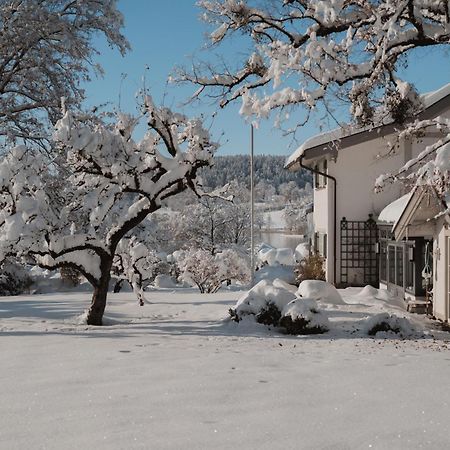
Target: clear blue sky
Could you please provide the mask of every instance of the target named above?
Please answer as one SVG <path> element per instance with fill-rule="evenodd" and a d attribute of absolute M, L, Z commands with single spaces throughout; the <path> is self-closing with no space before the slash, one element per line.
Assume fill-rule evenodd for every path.
<path fill-rule="evenodd" d="M 146 81 L 156 102 L 164 102 L 167 106 L 176 107 L 186 113 L 196 115 L 214 112 L 218 107 L 199 106 L 179 107 L 194 91 L 193 87 L 166 86 L 167 77 L 176 65 L 189 65 L 192 55 L 205 59 L 207 55 L 202 49 L 205 42 L 206 24 L 199 20 L 200 11 L 195 5 L 195 0 L 120 0 L 117 5 L 125 17 L 125 26 L 124 33 L 133 48 L 123 59 L 119 53 L 108 48 L 102 40 L 98 40 L 98 47 L 101 54 L 98 59 L 105 72 L 104 77 L 93 81 L 86 85 L 87 103 L 93 105 L 108 102 L 116 108 L 119 104 L 119 91 L 121 109 L 128 112 L 135 112 L 135 94 L 143 85 L 142 79 L 146 74 Z M 435 90 L 450 81 L 450 54 L 441 50 L 429 48 L 415 52 L 409 66 L 404 72 L 406 79 L 415 82 L 420 92 Z M 212 129 L 215 138 L 220 140 L 222 144 L 219 154 L 247 153 L 249 146 L 249 125 L 238 115 L 239 104 L 224 109 L 219 111 Z M 283 137 L 280 131 L 273 128 L 270 120 L 262 123 L 255 134 L 255 151 L 259 154 L 270 154 L 289 155 L 296 147 L 289 137 Z M 336 123 L 319 123 L 320 119 L 316 116 L 298 135 L 300 141 L 319 132 L 321 125 L 325 130 Z M 223 50 L 225 58 L 232 61 L 233 55 L 241 53 L 243 43 L 236 39 Z"/>

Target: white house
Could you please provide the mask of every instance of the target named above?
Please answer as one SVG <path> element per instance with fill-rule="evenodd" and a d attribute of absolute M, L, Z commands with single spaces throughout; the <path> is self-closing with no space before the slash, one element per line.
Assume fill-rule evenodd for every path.
<path fill-rule="evenodd" d="M 304 142 L 287 160 L 286 167 L 290 170 L 308 169 L 314 174 L 314 207 L 313 218 L 314 226 L 313 247 L 324 256 L 327 280 L 339 286 L 364 285 L 368 284 L 385 286 L 406 298 L 426 298 L 426 283 L 422 283 L 422 275 L 430 282 L 428 271 L 435 254 L 433 275 L 434 287 L 434 314 L 446 321 L 450 316 L 449 296 L 450 287 L 449 273 L 450 259 L 447 255 L 447 250 L 450 246 L 445 215 L 433 220 L 446 209 L 432 192 L 416 189 L 408 193 L 402 183 L 391 184 L 380 193 L 374 193 L 375 179 L 383 173 L 394 172 L 441 136 L 436 132 L 429 132 L 419 140 L 413 139 L 401 141 L 396 151 L 388 155 L 389 143 L 394 141 L 399 127 L 393 121 L 370 128 L 341 128 L 318 135 Z M 437 91 L 422 96 L 424 106 L 417 119 L 428 119 L 440 116 L 450 117 L 450 83 Z"/>

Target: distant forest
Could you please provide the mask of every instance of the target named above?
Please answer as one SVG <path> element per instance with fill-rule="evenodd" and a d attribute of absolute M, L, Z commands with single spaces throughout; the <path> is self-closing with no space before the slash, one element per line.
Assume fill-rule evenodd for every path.
<path fill-rule="evenodd" d="M 218 156 L 214 158 L 214 166 L 202 169 L 200 173 L 205 186 L 213 188 L 220 187 L 235 179 L 249 185 L 250 169 L 250 159 L 249 155 L 230 155 L 226 156 Z M 294 172 L 290 172 L 284 168 L 286 156 L 264 155 L 258 155 L 254 157 L 255 175 L 255 185 L 262 180 L 273 186 L 278 192 L 278 188 L 281 184 L 294 181 L 298 184 L 299 188 L 303 188 L 306 183 L 311 181 L 311 176 L 309 172 L 303 170 Z"/>

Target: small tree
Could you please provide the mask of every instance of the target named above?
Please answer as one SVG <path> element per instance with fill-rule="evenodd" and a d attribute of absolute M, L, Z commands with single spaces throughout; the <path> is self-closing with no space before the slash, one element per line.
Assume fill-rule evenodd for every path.
<path fill-rule="evenodd" d="M 44 157 L 22 146 L 14 148 L 0 163 L 0 255 L 32 256 L 42 268 L 57 268 L 65 265 L 77 269 L 94 286 L 93 297 L 87 316 L 88 324 L 101 325 L 114 258 L 121 240 L 132 235 L 133 230 L 150 214 L 158 210 L 164 200 L 188 188 L 196 190 L 196 175 L 199 168 L 210 164 L 217 145 L 211 141 L 200 120 L 189 119 L 166 108 L 157 108 L 148 96 L 145 105 L 149 131 L 138 144 L 130 137 L 136 121 L 128 116 L 121 116 L 113 129 L 103 125 L 86 126 L 67 111 L 55 127 L 54 139 L 65 159 L 63 168 L 70 174 L 64 184 L 53 184 L 53 171 Z M 77 229 L 73 224 L 80 215 L 88 219 Z"/>
<path fill-rule="evenodd" d="M 207 251 L 200 249 L 190 249 L 182 254 L 177 263 L 183 280 L 196 285 L 199 289 L 201 293 L 213 293 L 218 291 L 224 282 L 230 282 L 233 280 L 245 283 L 249 281 L 248 262 L 235 251 L 228 249 L 214 255 Z"/>

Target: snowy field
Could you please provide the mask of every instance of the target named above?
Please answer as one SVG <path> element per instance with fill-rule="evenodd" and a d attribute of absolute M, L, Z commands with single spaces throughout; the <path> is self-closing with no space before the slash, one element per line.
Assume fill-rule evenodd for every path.
<path fill-rule="evenodd" d="M 353 289 L 340 291 L 347 305 L 330 305 L 326 312 L 333 324 L 332 331 L 322 336 L 289 337 L 261 325 L 226 321 L 227 311 L 243 292 L 224 291 L 211 295 L 201 295 L 192 290 L 161 290 L 148 293 L 151 304 L 138 308 L 133 294 L 111 294 L 107 310 L 108 326 L 97 328 L 84 326 L 79 318 L 90 299 L 87 293 L 54 294 L 0 298 L 1 399 L 0 406 L 0 446 L 1 450 L 28 449 L 210 449 L 444 449 L 450 447 L 448 424 L 450 364 L 450 334 L 432 329 L 436 325 L 420 316 L 410 318 L 423 337 L 406 339 L 375 339 L 362 336 L 359 325 L 363 319 L 381 311 L 400 312 L 399 308 Z"/>

